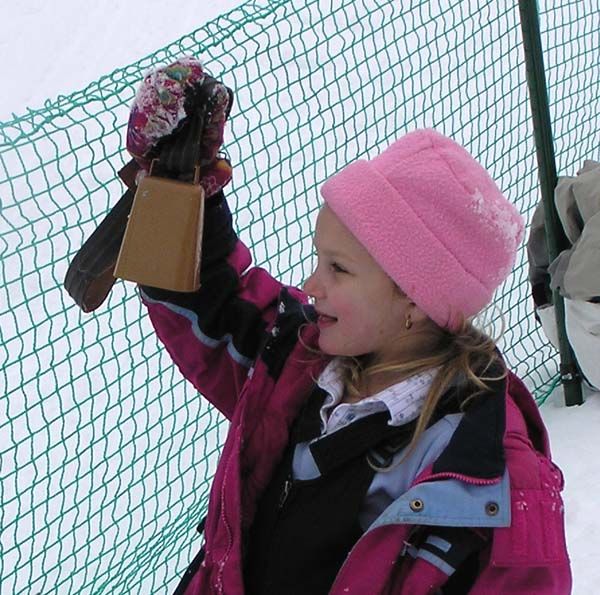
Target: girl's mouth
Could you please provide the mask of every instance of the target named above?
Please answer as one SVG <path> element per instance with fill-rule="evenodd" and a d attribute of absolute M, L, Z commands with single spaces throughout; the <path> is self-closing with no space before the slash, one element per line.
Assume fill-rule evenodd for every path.
<path fill-rule="evenodd" d="M 320 329 L 322 329 L 330 326 L 336 323 L 337 322 L 337 318 L 336 318 L 322 314 L 319 314 L 318 318 L 317 323 Z"/>

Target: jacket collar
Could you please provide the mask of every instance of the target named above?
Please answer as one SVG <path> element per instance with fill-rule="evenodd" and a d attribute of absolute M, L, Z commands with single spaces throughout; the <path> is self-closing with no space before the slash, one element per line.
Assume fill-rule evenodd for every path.
<path fill-rule="evenodd" d="M 432 471 L 434 475 L 440 474 L 459 475 L 480 479 L 498 478 L 503 475 L 506 463 L 503 443 L 506 421 L 506 402 L 507 376 L 501 379 L 488 382 L 491 392 L 476 397 L 467 409 L 447 446 L 433 465 Z M 443 402 L 462 402 L 461 387 L 457 386 L 447 393 Z M 502 369 L 490 371 L 493 376 Z"/>

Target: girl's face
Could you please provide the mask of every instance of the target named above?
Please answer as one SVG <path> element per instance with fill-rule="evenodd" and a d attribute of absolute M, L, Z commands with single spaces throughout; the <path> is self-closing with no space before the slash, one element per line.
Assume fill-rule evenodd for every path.
<path fill-rule="evenodd" d="M 355 356 L 374 354 L 376 364 L 407 359 L 410 335 L 406 328 L 406 317 L 409 312 L 413 321 L 425 317 L 412 302 L 397 289 L 393 282 L 328 206 L 324 206 L 318 215 L 314 240 L 318 260 L 316 269 L 304 284 L 304 291 L 314 299 L 315 308 L 319 314 L 318 323 L 320 331 L 319 346 L 322 351 L 331 355 Z"/>

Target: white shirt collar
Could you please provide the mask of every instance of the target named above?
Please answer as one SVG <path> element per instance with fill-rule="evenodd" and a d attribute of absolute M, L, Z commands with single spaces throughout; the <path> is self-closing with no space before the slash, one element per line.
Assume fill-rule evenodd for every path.
<path fill-rule="evenodd" d="M 379 411 L 389 411 L 391 418 L 388 425 L 402 425 L 418 417 L 437 370 L 430 370 L 420 373 L 393 385 L 374 395 L 355 403 L 341 403 L 343 396 L 343 384 L 340 378 L 338 367 L 338 360 L 334 359 L 326 367 L 318 378 L 317 383 L 319 387 L 326 391 L 327 396 L 320 410 L 323 434 L 332 432 L 358 419 Z"/>

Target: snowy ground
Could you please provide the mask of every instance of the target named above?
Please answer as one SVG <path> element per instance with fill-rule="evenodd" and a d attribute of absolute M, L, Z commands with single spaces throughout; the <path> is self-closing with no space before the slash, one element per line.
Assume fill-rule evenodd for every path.
<path fill-rule="evenodd" d="M 195 2 L 176 0 L 166 3 L 153 0 L 123 2 L 113 1 L 83 6 L 73 0 L 46 2 L 39 0 L 24 0 L 0 9 L 0 50 L 5 57 L 3 64 L 5 90 L 0 96 L 0 121 L 10 119 L 12 113 L 21 114 L 28 108 L 40 108 L 45 100 L 83 88 L 90 82 L 163 46 L 242 2 L 231 0 L 206 0 Z M 600 427 L 600 395 L 591 395 L 582 407 L 564 408 L 559 390 L 540 408 L 549 430 L 555 459 L 564 471 L 566 482 L 565 495 L 568 538 L 574 574 L 576 595 L 586 595 L 597 592 L 600 581 L 600 567 L 596 559 L 600 546 L 600 523 L 597 506 L 600 483 L 599 431 Z"/>
<path fill-rule="evenodd" d="M 598 452 L 600 441 L 598 435 L 600 427 L 600 394 L 596 393 L 588 397 L 584 405 L 566 408 L 563 401 L 562 391 L 558 389 L 541 408 L 542 415 L 549 431 L 553 456 L 565 474 L 565 488 L 564 495 L 567 524 L 567 536 L 574 577 L 574 594 L 579 595 L 590 595 L 598 592 L 600 573 L 597 558 L 600 547 L 600 525 L 598 521 L 597 506 L 599 501 L 600 479 L 600 459 Z"/>

